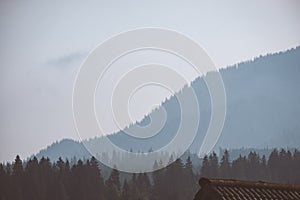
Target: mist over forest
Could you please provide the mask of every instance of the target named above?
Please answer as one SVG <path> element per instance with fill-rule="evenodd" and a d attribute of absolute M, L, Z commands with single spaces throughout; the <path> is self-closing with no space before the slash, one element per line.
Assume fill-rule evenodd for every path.
<path fill-rule="evenodd" d="M 287 51 L 258 57 L 252 60 L 234 65 L 220 70 L 224 83 L 227 99 L 227 108 L 226 119 L 223 130 L 219 139 L 213 150 L 222 156 L 222 152 L 219 148 L 235 150 L 234 158 L 237 158 L 239 154 L 246 155 L 250 150 L 261 152 L 268 157 L 274 148 L 299 148 L 300 140 L 299 130 L 300 106 L 300 78 L 300 68 L 299 66 L 300 48 L 298 47 Z M 154 151 L 163 146 L 175 136 L 180 120 L 180 107 L 176 98 L 174 96 L 163 102 L 161 106 L 167 111 L 167 117 L 166 122 L 160 132 L 154 136 L 146 139 L 136 138 L 126 134 L 123 130 L 108 136 L 113 143 L 127 151 L 136 152 L 145 152 Z M 199 76 L 190 86 L 195 90 L 199 101 L 200 113 L 200 122 L 196 137 L 189 149 L 191 153 L 196 154 L 198 153 L 207 129 L 211 115 L 210 110 L 210 98 L 208 90 L 203 79 Z M 70 159 L 74 157 L 78 159 L 89 158 L 92 156 L 82 143 L 69 139 L 65 139 L 59 142 L 56 142 L 36 154 L 37 158 L 48 157 L 54 161 L 60 157 Z M 90 147 L 101 145 L 103 138 L 99 137 L 84 142 Z M 148 124 L 151 115 L 155 115 L 153 112 L 159 112 L 160 107 L 145 117 L 138 125 L 144 126 Z M 179 93 L 184 97 L 185 91 L 192 89 L 186 86 Z M 135 123 L 127 128 L 129 130 L 134 128 Z M 166 152 L 167 156 L 178 152 Z"/>

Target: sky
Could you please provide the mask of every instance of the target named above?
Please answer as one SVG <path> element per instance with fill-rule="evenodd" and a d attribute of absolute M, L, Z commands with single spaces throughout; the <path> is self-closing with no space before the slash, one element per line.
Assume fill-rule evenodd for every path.
<path fill-rule="evenodd" d="M 23 159 L 35 153 L 54 142 L 65 138 L 80 139 L 75 130 L 72 113 L 72 91 L 75 78 L 81 64 L 91 50 L 108 38 L 123 31 L 145 27 L 157 27 L 171 29 L 182 33 L 190 37 L 201 45 L 219 68 L 250 59 L 259 55 L 285 50 L 300 45 L 300 2 L 296 0 L 268 0 L 262 1 L 256 0 L 248 1 L 240 0 L 218 1 L 214 0 L 204 1 L 129 1 L 87 1 L 83 3 L 76 1 L 18 1 L 0 0 L 0 7 L 0 112 L 0 161 L 11 161 L 18 153 Z M 133 111 L 133 118 L 138 118 L 149 111 L 144 108 L 170 94 L 166 91 L 158 92 L 154 95 L 155 101 L 150 100 L 144 103 L 136 97 L 137 101 L 142 103 L 135 107 Z M 175 63 L 179 62 L 173 62 L 173 67 L 177 68 Z M 186 69 L 181 68 L 183 74 Z M 155 53 L 151 54 L 155 58 Z"/>

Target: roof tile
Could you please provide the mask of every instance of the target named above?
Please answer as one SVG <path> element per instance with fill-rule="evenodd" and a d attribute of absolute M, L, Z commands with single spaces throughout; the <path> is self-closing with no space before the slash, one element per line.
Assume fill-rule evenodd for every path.
<path fill-rule="evenodd" d="M 228 200 L 226 199 L 235 200 L 300 200 L 300 185 L 284 184 L 277 184 L 264 182 L 244 181 L 228 179 L 210 179 L 202 178 L 199 182 L 201 189 L 197 194 L 195 200 L 201 200 L 201 192 L 204 193 L 209 187 L 209 191 L 214 191 L 220 200 Z M 206 196 L 205 200 L 209 200 Z"/>

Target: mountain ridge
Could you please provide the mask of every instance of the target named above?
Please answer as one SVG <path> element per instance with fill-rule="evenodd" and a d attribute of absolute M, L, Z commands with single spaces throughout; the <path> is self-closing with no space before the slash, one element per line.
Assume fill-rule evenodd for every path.
<path fill-rule="evenodd" d="M 231 148 L 249 147 L 262 148 L 267 146 L 272 147 L 297 147 L 300 143 L 297 121 L 300 117 L 300 108 L 296 102 L 300 102 L 299 87 L 300 83 L 297 79 L 298 75 L 300 76 L 300 46 L 281 52 L 259 56 L 251 60 L 223 68 L 219 70 L 223 78 L 227 96 L 227 108 L 228 110 L 224 128 L 216 147 Z M 176 102 L 175 97 L 171 97 L 162 102 L 160 107 L 155 109 L 137 124 L 145 125 L 150 115 L 157 111 L 163 106 L 169 111 L 170 119 L 166 123 L 167 129 L 162 131 L 168 136 L 161 136 L 151 141 L 146 141 L 151 144 L 145 147 L 145 141 L 141 140 L 136 140 L 126 136 L 122 130 L 108 136 L 114 143 L 126 149 L 131 146 L 136 151 L 147 151 L 151 148 L 157 149 L 173 136 L 169 133 L 175 130 L 178 123 L 178 102 Z M 198 77 L 191 83 L 191 87 L 197 91 L 197 97 L 202 100 L 200 110 L 204 117 L 202 119 L 205 123 L 200 128 L 199 134 L 191 146 L 190 150 L 196 153 L 204 133 L 210 118 L 210 113 L 206 108 L 210 106 L 210 102 L 208 92 L 202 77 Z M 50 146 L 46 149 L 40 151 L 36 157 L 46 156 L 57 159 L 58 154 L 62 154 L 60 145 L 66 145 L 65 139 L 54 144 L 55 148 L 60 148 L 60 153 L 55 151 L 53 146 Z M 74 141 L 72 148 L 76 149 L 70 152 L 76 152 L 79 157 L 86 156 L 90 156 L 88 152 L 82 145 L 82 143 Z M 257 132 L 264 137 L 260 143 L 254 140 L 255 137 L 249 137 L 253 132 Z M 267 130 L 277 133 L 273 138 L 262 133 Z M 180 94 L 190 88 L 185 85 L 178 93 Z M 241 144 L 235 144 L 233 140 L 240 137 Z M 102 137 L 85 140 L 92 142 Z M 130 129 L 135 124 L 131 124 L 125 129 Z M 257 105 L 261 111 L 254 107 L 253 104 Z M 263 117 L 269 117 L 271 120 L 267 120 Z M 281 115 L 281 117 L 276 117 L 276 115 Z M 276 107 L 276 104 L 282 106 Z M 270 113 L 270 116 L 264 114 Z M 159 146 L 157 141 L 161 142 Z M 136 143 L 142 143 L 137 146 Z M 279 112 L 275 112 L 276 108 Z M 240 132 L 247 132 L 242 134 Z M 280 97 L 285 96 L 285 98 Z"/>

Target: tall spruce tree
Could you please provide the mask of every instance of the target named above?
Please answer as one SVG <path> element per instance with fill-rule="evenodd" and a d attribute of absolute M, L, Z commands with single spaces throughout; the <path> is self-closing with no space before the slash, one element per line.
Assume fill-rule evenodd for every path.
<path fill-rule="evenodd" d="M 221 159 L 219 173 L 220 171 L 220 177 L 223 178 L 230 178 L 231 176 L 231 170 L 230 159 L 229 152 L 226 150 L 225 150 L 223 155 Z"/>
<path fill-rule="evenodd" d="M 209 157 L 209 161 L 210 171 L 209 169 L 210 173 L 210 177 L 215 178 L 217 178 L 219 173 L 218 171 L 219 167 L 218 158 L 215 152 L 213 152 Z"/>
<path fill-rule="evenodd" d="M 299 171 L 300 165 L 300 151 L 296 149 L 293 154 L 293 165 L 291 170 L 292 170 L 293 173 L 294 171 L 293 179 L 293 183 L 295 183 L 300 184 L 300 169 Z"/>
<path fill-rule="evenodd" d="M 12 183 L 14 187 L 13 187 L 14 192 L 13 193 L 13 198 L 17 200 L 19 199 L 23 199 L 23 194 L 24 196 L 23 189 L 24 184 L 23 181 L 24 180 L 23 173 L 24 172 L 23 169 L 22 161 L 19 156 L 18 154 L 15 159 L 15 161 L 13 165 L 12 179 Z"/>
<path fill-rule="evenodd" d="M 120 183 L 119 172 L 116 167 L 115 165 L 110 175 L 107 181 L 106 180 L 107 192 L 107 198 L 111 200 L 118 200 L 120 197 L 121 195 L 120 186 L 121 188 Z"/>
<path fill-rule="evenodd" d="M 205 155 L 202 161 L 202 168 L 201 166 L 200 176 L 203 177 L 210 178 L 211 174 L 210 173 L 210 167 L 209 160 L 207 155 Z"/>
<path fill-rule="evenodd" d="M 276 149 L 274 149 L 271 153 L 269 157 L 268 164 L 268 169 L 269 167 L 271 178 L 270 176 L 270 181 L 275 182 L 279 181 L 279 169 L 280 163 L 278 150 Z"/>
<path fill-rule="evenodd" d="M 183 187 L 182 192 L 183 190 L 183 194 L 185 194 L 184 199 L 193 199 L 193 197 L 197 190 L 197 185 L 198 185 L 195 177 L 193 171 L 193 164 L 190 156 L 189 155 L 184 166 L 184 177 L 182 187 Z"/>

